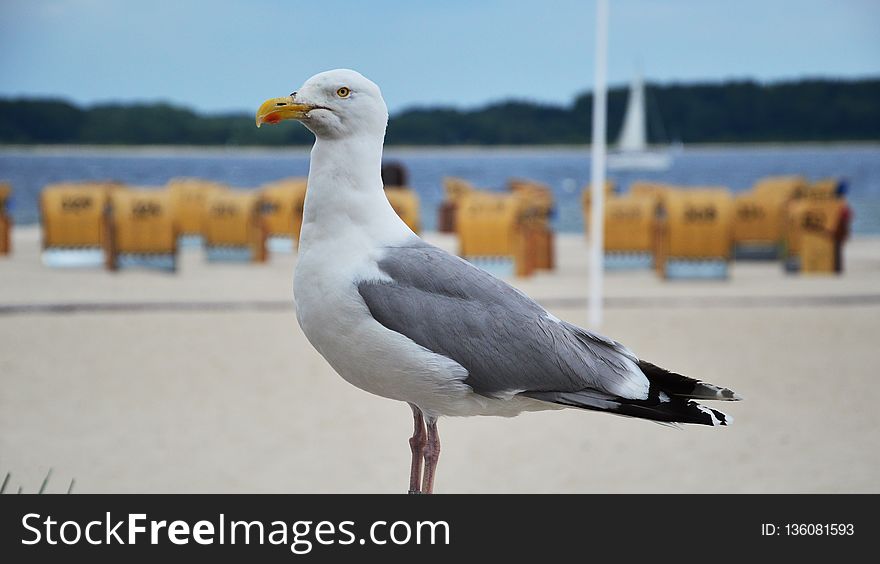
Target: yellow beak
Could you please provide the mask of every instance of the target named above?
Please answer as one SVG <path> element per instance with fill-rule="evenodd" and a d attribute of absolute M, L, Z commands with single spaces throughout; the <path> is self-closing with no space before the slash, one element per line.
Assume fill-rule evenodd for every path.
<path fill-rule="evenodd" d="M 315 106 L 307 104 L 296 103 L 291 96 L 268 99 L 261 105 L 256 114 L 256 125 L 258 128 L 264 123 L 275 124 L 285 120 L 294 119 L 301 119 L 307 115 L 309 111 L 315 108 Z"/>

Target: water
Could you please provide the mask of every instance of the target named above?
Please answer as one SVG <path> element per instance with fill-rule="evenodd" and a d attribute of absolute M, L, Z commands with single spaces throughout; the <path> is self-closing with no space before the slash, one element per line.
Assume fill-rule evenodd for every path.
<path fill-rule="evenodd" d="M 52 182 L 113 179 L 135 186 L 159 186 L 174 177 L 189 176 L 215 180 L 240 188 L 253 188 L 282 177 L 307 175 L 309 154 L 303 150 L 218 149 L 214 150 L 158 149 L 43 149 L 0 149 L 0 181 L 11 182 L 14 193 L 12 213 L 17 225 L 39 222 L 38 195 L 43 186 Z M 864 234 L 880 234 L 880 145 L 836 145 L 803 147 L 729 147 L 684 149 L 668 171 L 641 173 L 611 173 L 610 177 L 620 187 L 627 187 L 632 180 L 644 179 L 683 185 L 725 185 L 735 192 L 747 189 L 759 178 L 770 175 L 801 174 L 812 180 L 831 176 L 848 178 L 850 188 L 849 197 L 855 213 L 853 232 Z M 460 176 L 482 188 L 501 189 L 508 178 L 517 177 L 537 180 L 552 187 L 557 197 L 556 229 L 565 232 L 579 232 L 584 230 L 579 191 L 589 180 L 589 151 L 583 148 L 391 149 L 386 150 L 386 160 L 400 161 L 408 168 L 411 185 L 421 197 L 423 226 L 428 230 L 435 229 L 438 207 L 443 198 L 442 180 L 443 176 Z"/>

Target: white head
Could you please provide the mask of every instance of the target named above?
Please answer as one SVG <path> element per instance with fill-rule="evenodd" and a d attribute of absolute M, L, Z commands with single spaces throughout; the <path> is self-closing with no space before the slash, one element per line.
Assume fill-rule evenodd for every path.
<path fill-rule="evenodd" d="M 356 71 L 345 69 L 338 69 L 320 73 L 310 78 L 296 91 L 287 97 L 269 99 L 261 105 L 255 118 L 258 127 L 263 123 L 277 123 L 284 120 L 295 119 L 301 122 L 320 139 L 335 139 L 365 135 L 383 139 L 388 119 L 388 112 L 379 87 Z"/>

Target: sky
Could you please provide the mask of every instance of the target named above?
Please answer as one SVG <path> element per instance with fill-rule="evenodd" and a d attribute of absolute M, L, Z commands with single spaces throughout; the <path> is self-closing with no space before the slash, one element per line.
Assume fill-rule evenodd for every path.
<path fill-rule="evenodd" d="M 342 67 L 356 69 L 380 85 L 392 113 L 409 107 L 442 105 L 469 108 L 509 98 L 568 105 L 577 94 L 592 88 L 595 2 L 588 0 L 354 0 L 0 0 L 0 97 L 49 96 L 85 105 L 107 102 L 165 101 L 210 113 L 252 111 L 267 97 L 289 94 L 315 72 Z M 611 84 L 627 84 L 638 67 L 648 81 L 669 83 L 751 78 L 764 82 L 805 77 L 880 77 L 880 0 L 610 0 L 608 76 Z"/>

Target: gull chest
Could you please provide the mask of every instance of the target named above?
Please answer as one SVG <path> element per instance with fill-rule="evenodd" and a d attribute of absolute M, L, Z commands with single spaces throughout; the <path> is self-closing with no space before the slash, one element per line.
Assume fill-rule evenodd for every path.
<path fill-rule="evenodd" d="M 350 260 L 326 260 L 329 248 L 312 247 L 300 256 L 294 279 L 294 293 L 299 324 L 309 341 L 343 379 L 364 390 L 383 397 L 410 402 L 439 413 L 457 413 L 458 409 L 447 405 L 472 395 L 469 388 L 462 383 L 467 374 L 463 368 L 453 361 L 425 349 L 404 336 L 383 326 L 373 318 L 357 288 L 357 281 L 387 276 L 379 270 L 373 253 L 368 252 L 345 257 Z"/>
<path fill-rule="evenodd" d="M 321 245 L 310 248 L 300 256 L 294 278 L 294 296 L 299 324 L 312 345 L 346 381 L 362 389 L 381 396 L 402 399 L 394 392 L 401 377 L 401 359 L 409 356 L 405 346 L 392 336 L 372 318 L 357 289 L 356 281 L 366 277 L 382 276 L 368 252 L 356 252 L 350 247 L 345 249 L 331 245 Z"/>

